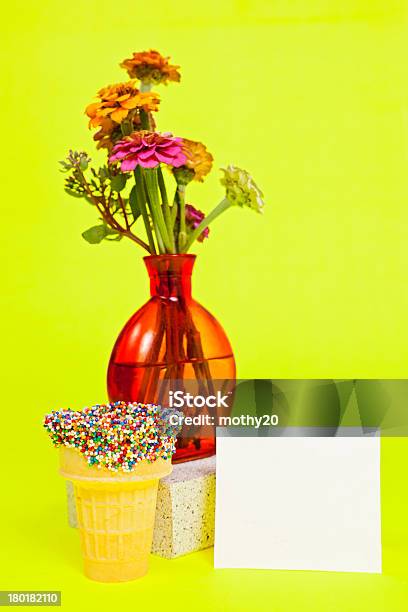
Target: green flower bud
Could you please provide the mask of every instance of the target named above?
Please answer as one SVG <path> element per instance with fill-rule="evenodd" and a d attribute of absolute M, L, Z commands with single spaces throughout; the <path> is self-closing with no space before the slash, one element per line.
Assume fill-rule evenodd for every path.
<path fill-rule="evenodd" d="M 225 175 L 220 179 L 221 183 L 226 189 L 226 199 L 233 205 L 237 205 L 242 207 L 246 206 L 254 210 L 259 213 L 263 212 L 264 203 L 263 198 L 263 194 L 250 175 L 246 170 L 230 165 L 226 168 L 221 168 Z"/>

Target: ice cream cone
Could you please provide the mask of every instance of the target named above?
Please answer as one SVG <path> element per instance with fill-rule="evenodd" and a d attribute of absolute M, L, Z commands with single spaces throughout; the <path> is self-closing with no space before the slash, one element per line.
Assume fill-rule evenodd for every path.
<path fill-rule="evenodd" d="M 85 575 L 94 580 L 104 582 L 118 582 L 136 579 L 147 573 L 153 533 L 156 505 L 156 499 L 159 479 L 169 474 L 172 470 L 171 460 L 159 458 L 151 464 L 144 459 L 130 472 L 114 472 L 103 467 L 90 467 L 82 454 L 74 448 L 62 447 L 60 472 L 63 477 L 73 482 L 74 487 Z"/>

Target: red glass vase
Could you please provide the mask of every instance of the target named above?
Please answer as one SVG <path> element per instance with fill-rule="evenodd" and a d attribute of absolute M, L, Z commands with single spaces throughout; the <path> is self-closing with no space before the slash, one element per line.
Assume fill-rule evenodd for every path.
<path fill-rule="evenodd" d="M 150 256 L 144 258 L 150 279 L 150 299 L 128 321 L 116 341 L 109 363 L 107 381 L 110 401 L 122 400 L 149 403 L 159 403 L 163 406 L 169 406 L 169 390 L 196 389 L 200 395 L 210 395 L 226 383 L 235 379 L 235 362 L 230 343 L 222 327 L 210 313 L 191 297 L 191 275 L 196 255 L 181 254 Z M 206 457 L 215 453 L 215 439 L 214 428 L 194 429 L 183 427 L 173 462 L 179 462 Z"/>

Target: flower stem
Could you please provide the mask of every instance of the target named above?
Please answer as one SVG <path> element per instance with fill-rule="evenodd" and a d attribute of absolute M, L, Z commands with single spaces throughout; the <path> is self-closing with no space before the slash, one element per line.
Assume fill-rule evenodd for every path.
<path fill-rule="evenodd" d="M 148 245 L 142 240 L 135 235 L 129 230 L 122 232 L 124 236 L 125 236 L 129 238 L 143 248 L 150 254 L 154 254 L 156 252 L 151 250 L 151 247 Z"/>
<path fill-rule="evenodd" d="M 170 209 L 168 201 L 166 187 L 165 188 L 164 178 L 160 164 L 157 169 L 158 181 L 163 207 L 163 212 L 169 238 L 171 248 L 173 253 L 175 252 L 175 247 L 172 226 L 173 228 L 171 217 Z"/>
<path fill-rule="evenodd" d="M 185 252 L 187 252 L 191 245 L 210 224 L 213 221 L 221 214 L 231 206 L 231 202 L 227 199 L 223 199 L 213 210 L 209 215 L 205 217 L 193 232 L 189 236 L 187 242 L 185 246 Z"/>
<path fill-rule="evenodd" d="M 120 193 L 118 193 L 118 200 L 120 204 L 122 212 L 124 217 L 126 228 L 129 232 L 130 228 L 130 226 L 124 203 Z"/>
<path fill-rule="evenodd" d="M 138 204 L 140 208 L 143 219 L 150 248 L 151 253 L 155 255 L 156 251 L 153 235 L 151 228 L 150 221 L 146 205 L 146 195 L 144 187 L 143 175 L 142 175 L 140 166 L 136 166 L 134 174 Z"/>
<path fill-rule="evenodd" d="M 133 130 L 133 124 L 132 119 L 128 117 L 128 119 L 122 122 L 120 126 L 121 132 L 123 137 L 125 137 L 131 134 Z"/>
<path fill-rule="evenodd" d="M 151 168 L 142 170 L 148 195 L 153 219 L 157 227 L 157 229 L 166 251 L 170 253 L 174 253 L 168 234 L 166 225 L 162 210 L 158 191 L 157 168 Z"/>
<path fill-rule="evenodd" d="M 171 210 L 171 220 L 173 229 L 174 231 L 174 226 L 176 221 L 178 208 L 178 193 L 177 188 L 174 196 L 173 203 Z"/>
<path fill-rule="evenodd" d="M 140 112 L 140 117 L 141 125 L 142 129 L 150 131 L 151 127 L 150 125 L 150 121 L 148 113 L 143 109 L 141 109 Z"/>
<path fill-rule="evenodd" d="M 181 254 L 186 249 L 187 235 L 186 231 L 185 206 L 185 185 L 179 184 L 177 188 L 178 195 L 179 209 L 180 229 L 178 237 L 178 241 L 179 251 Z"/>
<path fill-rule="evenodd" d="M 159 254 L 166 254 L 166 249 L 163 242 L 154 212 L 152 208 L 151 200 L 148 192 L 144 176 L 142 176 L 143 180 L 143 187 L 146 195 L 146 199 L 148 207 L 152 221 L 154 235 L 156 239 L 158 247 Z"/>

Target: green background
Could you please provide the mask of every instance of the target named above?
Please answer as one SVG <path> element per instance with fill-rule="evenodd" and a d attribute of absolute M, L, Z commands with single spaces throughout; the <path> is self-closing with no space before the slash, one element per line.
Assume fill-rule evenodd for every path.
<path fill-rule="evenodd" d="M 83 111 L 101 86 L 126 79 L 117 63 L 138 49 L 157 48 L 182 66 L 182 84 L 159 89 L 162 99 L 158 128 L 205 142 L 215 158 L 215 169 L 205 183 L 191 188 L 189 200 L 207 212 L 223 197 L 217 167 L 231 162 L 250 170 L 265 193 L 267 207 L 263 218 L 245 210 L 232 210 L 214 224 L 210 239 L 196 248 L 199 255 L 194 281 L 194 295 L 222 321 L 235 350 L 239 377 L 308 378 L 407 377 L 408 342 L 406 273 L 408 261 L 407 96 L 407 2 L 400 0 L 263 0 L 176 2 L 17 0 L 2 9 L 2 161 L 1 168 L 3 305 L 2 314 L 2 430 L 3 474 L 1 589 L 63 589 L 64 608 L 111 609 L 122 606 L 148 609 L 309 610 L 402 610 L 407 597 L 407 439 L 383 440 L 382 468 L 384 576 L 295 572 L 213 571 L 211 550 L 169 562 L 153 557 L 150 574 L 138 583 L 109 586 L 90 583 L 81 574 L 77 534 L 66 527 L 64 485 L 57 474 L 57 457 L 40 427 L 43 412 L 62 406 L 78 407 L 105 400 L 105 371 L 111 347 L 123 323 L 147 298 L 146 275 L 139 250 L 132 244 L 118 243 L 89 246 L 79 235 L 97 218 L 91 207 L 64 194 L 57 164 L 69 147 L 94 150 Z"/>

